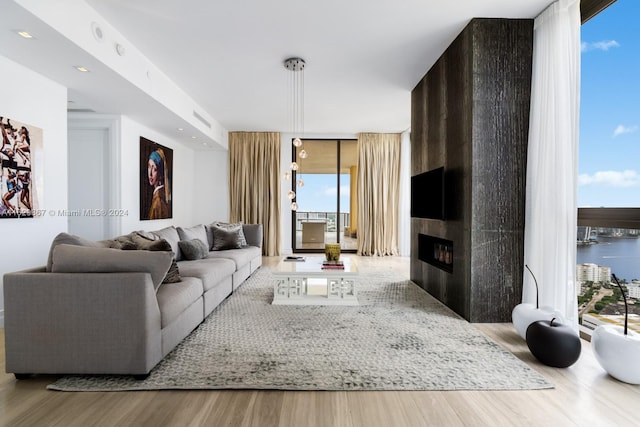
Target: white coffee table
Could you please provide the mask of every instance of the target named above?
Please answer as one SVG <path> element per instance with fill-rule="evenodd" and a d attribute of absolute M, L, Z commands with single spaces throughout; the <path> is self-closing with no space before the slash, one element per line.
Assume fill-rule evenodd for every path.
<path fill-rule="evenodd" d="M 306 256 L 304 262 L 289 262 L 282 260 L 272 271 L 274 278 L 274 296 L 272 304 L 277 305 L 358 305 L 355 282 L 358 275 L 357 262 L 353 259 L 342 255 L 340 260 L 344 262 L 344 269 L 322 269 L 322 263 L 325 257 L 315 256 Z"/>

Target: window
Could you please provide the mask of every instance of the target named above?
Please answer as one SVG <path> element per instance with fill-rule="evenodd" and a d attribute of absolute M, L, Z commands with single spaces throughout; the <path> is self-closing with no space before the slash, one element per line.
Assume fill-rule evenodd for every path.
<path fill-rule="evenodd" d="M 294 252 L 323 252 L 326 243 L 340 243 L 342 251 L 353 252 L 357 249 L 355 213 L 355 187 L 357 168 L 357 140 L 303 140 L 303 148 L 309 155 L 304 159 L 298 160 L 299 168 L 295 176 L 296 185 L 293 189 L 296 194 L 297 211 L 292 212 L 293 220 L 292 245 Z M 297 156 L 297 150 L 294 150 L 293 157 Z M 304 185 L 298 184 L 301 179 Z"/>
<path fill-rule="evenodd" d="M 601 323 L 619 321 L 624 313 L 620 292 L 612 281 L 612 273 L 619 278 L 629 296 L 630 328 L 640 331 L 640 246 L 640 172 L 638 160 L 640 156 L 640 106 L 637 102 L 640 96 L 640 84 L 637 78 L 640 66 L 637 54 L 640 38 L 636 23 L 640 7 L 640 2 L 632 0 L 619 0 L 607 8 L 611 1 L 582 1 L 583 18 L 586 8 L 598 15 L 582 25 L 581 104 L 578 196 L 577 264 L 576 273 L 579 310 L 583 331 L 587 333 Z"/>

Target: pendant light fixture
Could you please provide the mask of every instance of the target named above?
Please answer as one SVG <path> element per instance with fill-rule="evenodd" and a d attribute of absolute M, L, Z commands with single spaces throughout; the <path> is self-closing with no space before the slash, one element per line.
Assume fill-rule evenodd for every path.
<path fill-rule="evenodd" d="M 294 160 L 290 166 L 290 171 L 285 172 L 285 178 L 287 180 L 293 176 L 297 178 L 297 186 L 301 187 L 305 185 L 300 171 L 300 160 L 307 159 L 308 153 L 302 147 L 302 137 L 304 133 L 304 71 L 306 63 L 303 58 L 293 57 L 284 60 L 284 67 L 291 72 L 289 81 L 290 101 L 291 132 L 293 137 L 292 142 L 294 152 L 297 151 L 299 159 Z M 291 201 L 291 208 L 293 211 L 297 210 L 296 195 L 295 191 L 290 190 L 287 195 Z"/>

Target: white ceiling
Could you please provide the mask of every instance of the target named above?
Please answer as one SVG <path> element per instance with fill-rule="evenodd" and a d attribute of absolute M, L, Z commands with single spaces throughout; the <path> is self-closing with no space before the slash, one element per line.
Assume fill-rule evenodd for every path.
<path fill-rule="evenodd" d="M 227 130 L 288 131 L 291 126 L 287 113 L 287 72 L 282 63 L 287 57 L 300 56 L 306 60 L 305 81 L 305 132 L 312 133 L 399 132 L 410 127 L 410 91 L 472 17 L 533 18 L 539 14 L 552 0 L 329 0 L 311 2 L 299 0 L 85 0 Z M 59 77 L 52 76 L 70 87 L 70 97 L 80 99 L 83 106 L 105 113 L 125 113 L 130 106 L 121 92 L 129 87 L 132 96 L 139 96 L 131 85 L 120 84 L 116 92 L 112 91 L 114 76 L 107 74 L 103 84 L 84 87 L 73 83 L 74 79 Z M 37 65 L 43 74 L 48 75 L 47 64 L 40 60 Z M 12 50 L 0 46 L 0 53 L 10 55 Z M 117 99 L 106 102 L 109 94 L 118 93 Z M 62 40 L 58 40 L 61 49 L 69 49 Z"/>

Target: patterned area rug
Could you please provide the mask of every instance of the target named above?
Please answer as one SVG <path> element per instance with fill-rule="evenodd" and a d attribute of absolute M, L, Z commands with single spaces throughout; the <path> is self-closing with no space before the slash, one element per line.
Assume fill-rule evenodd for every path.
<path fill-rule="evenodd" d="M 363 274 L 358 281 L 358 298 L 361 306 L 273 306 L 272 276 L 267 268 L 262 268 L 221 305 L 189 336 L 154 368 L 147 380 L 138 381 L 128 376 L 66 376 L 47 387 L 53 390 L 76 391 L 106 391 L 180 389 L 268 389 L 291 390 L 513 390 L 553 388 L 542 376 L 491 340 L 410 281 L 395 281 L 390 273 Z"/>

